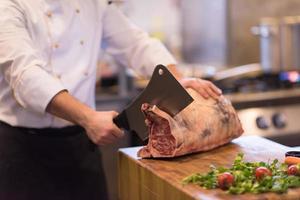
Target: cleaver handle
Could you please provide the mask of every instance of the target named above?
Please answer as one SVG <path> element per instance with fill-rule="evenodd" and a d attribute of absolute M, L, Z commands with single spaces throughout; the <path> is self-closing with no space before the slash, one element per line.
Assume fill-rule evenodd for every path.
<path fill-rule="evenodd" d="M 118 128 L 124 129 L 128 131 L 130 130 L 129 124 L 128 122 L 126 113 L 124 111 L 122 112 L 114 118 L 113 117 L 113 122 L 115 123 Z"/>

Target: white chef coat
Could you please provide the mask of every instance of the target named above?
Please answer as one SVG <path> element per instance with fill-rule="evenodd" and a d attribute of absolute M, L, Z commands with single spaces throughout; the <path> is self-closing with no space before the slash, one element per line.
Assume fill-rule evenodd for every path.
<path fill-rule="evenodd" d="M 95 100 L 95 85 L 97 56 L 100 50 L 101 43 L 105 45 L 105 50 L 126 66 L 133 67 L 139 74 L 150 75 L 154 66 L 160 63 L 165 65 L 175 63 L 174 59 L 159 41 L 149 38 L 147 34 L 128 21 L 128 20 L 113 4 L 108 6 L 105 0 L 0 0 L 0 7 L 0 120 L 14 126 L 33 127 L 39 128 L 46 127 L 62 127 L 72 124 L 64 120 L 53 116 L 45 112 L 47 105 L 58 92 L 65 90 L 82 102 L 94 108 Z"/>

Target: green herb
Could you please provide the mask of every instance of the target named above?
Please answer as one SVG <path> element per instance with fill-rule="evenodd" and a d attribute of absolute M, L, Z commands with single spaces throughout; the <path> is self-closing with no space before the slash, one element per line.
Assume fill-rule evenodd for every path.
<path fill-rule="evenodd" d="M 197 173 L 189 176 L 183 179 L 183 184 L 190 184 L 188 183 L 196 184 L 207 189 L 212 189 L 220 187 L 218 184 L 218 176 L 225 172 L 231 173 L 234 177 L 234 183 L 227 189 L 230 194 L 256 193 L 271 192 L 282 193 L 286 192 L 289 188 L 300 187 L 300 176 L 288 176 L 287 171 L 288 166 L 283 163 L 279 163 L 277 159 L 267 163 L 265 162 L 244 162 L 244 155 L 241 153 L 236 156 L 233 164 L 230 168 L 210 166 L 212 167 L 208 173 L 204 174 Z M 265 176 L 258 180 L 255 174 L 258 167 L 262 167 L 266 168 L 271 171 L 272 175 L 270 176 Z"/>

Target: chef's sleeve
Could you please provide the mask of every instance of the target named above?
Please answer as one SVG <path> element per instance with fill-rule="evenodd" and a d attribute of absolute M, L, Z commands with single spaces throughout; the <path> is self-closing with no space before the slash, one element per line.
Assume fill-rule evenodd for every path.
<path fill-rule="evenodd" d="M 26 19 L 22 10 L 18 4 L 14 3 L 14 1 L 0 1 L 0 11 L 1 15 L 0 20 L 0 71 L 4 80 L 0 80 L 1 81 L 6 81 L 10 87 L 17 102 L 24 108 L 40 113 L 44 113 L 48 104 L 57 93 L 65 89 L 58 79 L 54 78 L 51 73 L 45 70 L 46 62 L 44 58 L 43 58 L 27 30 L 25 21 Z"/>
<path fill-rule="evenodd" d="M 169 64 L 176 64 L 176 61 L 165 47 L 159 40 L 149 37 L 147 33 L 142 30 L 129 21 L 126 17 L 114 4 L 107 6 L 102 18 L 103 22 L 103 40 L 105 45 L 105 51 L 114 56 L 122 65 L 131 67 L 135 69 L 140 75 L 149 76 L 152 74 L 154 67 L 158 64 L 168 65 Z"/>

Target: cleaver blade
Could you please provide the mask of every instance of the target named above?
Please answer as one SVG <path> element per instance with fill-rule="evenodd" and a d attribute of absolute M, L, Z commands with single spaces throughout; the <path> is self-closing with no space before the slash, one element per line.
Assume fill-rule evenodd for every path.
<path fill-rule="evenodd" d="M 114 123 L 120 128 L 124 129 L 130 132 L 134 132 L 136 134 L 144 141 L 148 138 L 148 131 L 147 127 L 145 123 L 145 117 L 141 109 L 142 104 L 147 103 L 155 105 L 159 108 L 173 117 L 174 116 L 190 104 L 194 100 L 183 87 L 169 71 L 165 66 L 161 65 L 157 65 L 146 88 L 121 112 L 118 116 L 113 119 Z"/>

